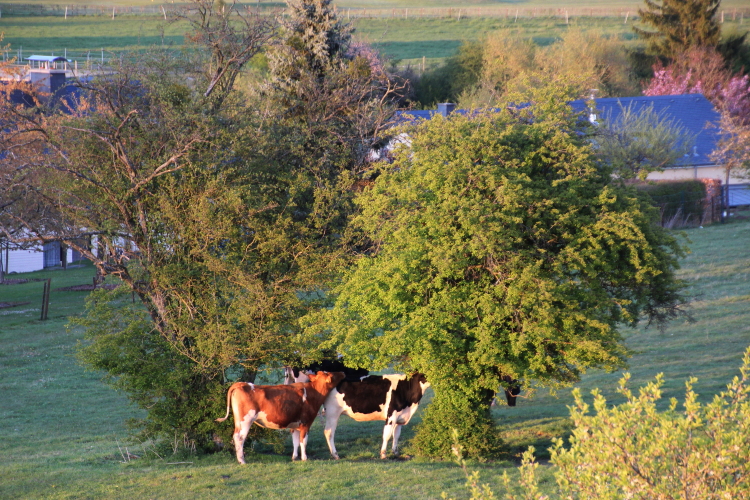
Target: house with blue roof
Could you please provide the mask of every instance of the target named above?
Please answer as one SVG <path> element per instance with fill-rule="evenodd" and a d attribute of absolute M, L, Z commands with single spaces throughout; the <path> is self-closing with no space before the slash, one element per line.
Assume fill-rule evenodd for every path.
<path fill-rule="evenodd" d="M 731 187 L 746 183 L 746 179 L 730 176 L 727 182 L 725 169 L 711 160 L 711 154 L 716 147 L 720 138 L 720 115 L 711 102 L 701 94 L 684 94 L 668 96 L 647 96 L 593 99 L 594 107 L 590 106 L 592 101 L 580 100 L 569 102 L 574 111 L 580 112 L 593 123 L 599 123 L 605 120 L 616 121 L 625 108 L 635 112 L 644 109 L 651 108 L 657 113 L 663 113 L 664 117 L 683 127 L 685 131 L 694 137 L 694 145 L 691 153 L 685 156 L 677 166 L 665 169 L 661 172 L 651 172 L 647 180 L 713 179 Z M 453 103 L 439 104 L 436 110 L 419 110 L 402 112 L 399 117 L 403 120 L 427 120 L 438 115 L 447 116 L 452 113 L 467 114 L 469 110 L 457 109 Z M 750 204 L 750 192 L 746 189 L 730 189 L 730 205 L 743 204 Z"/>

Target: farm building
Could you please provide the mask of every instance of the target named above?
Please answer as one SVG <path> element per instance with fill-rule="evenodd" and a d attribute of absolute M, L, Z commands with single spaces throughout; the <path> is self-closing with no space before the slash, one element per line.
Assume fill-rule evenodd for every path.
<path fill-rule="evenodd" d="M 19 273 L 36 271 L 48 268 L 59 267 L 63 265 L 63 262 L 68 263 L 75 262 L 81 260 L 81 254 L 69 248 L 63 249 L 59 241 L 45 244 L 42 248 L 37 246 L 27 249 L 12 248 L 10 244 L 0 245 L 0 265 L 2 265 L 4 273 Z"/>

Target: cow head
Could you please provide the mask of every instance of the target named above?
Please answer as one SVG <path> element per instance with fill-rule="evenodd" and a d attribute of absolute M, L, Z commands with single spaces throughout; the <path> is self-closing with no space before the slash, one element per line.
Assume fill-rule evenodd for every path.
<path fill-rule="evenodd" d="M 345 374 L 342 372 L 334 372 L 320 371 L 313 374 L 307 374 L 311 384 L 323 394 L 327 394 L 332 389 L 341 381 L 345 378 Z"/>
<path fill-rule="evenodd" d="M 305 370 L 289 366 L 284 366 L 284 384 L 287 385 L 294 383 L 303 382 L 309 382 L 310 380 Z"/>
<path fill-rule="evenodd" d="M 418 401 L 423 396 L 425 392 L 431 385 L 426 379 L 425 375 L 417 372 L 417 373 L 412 374 L 410 381 L 411 389 L 413 391 L 418 391 L 419 395 Z"/>

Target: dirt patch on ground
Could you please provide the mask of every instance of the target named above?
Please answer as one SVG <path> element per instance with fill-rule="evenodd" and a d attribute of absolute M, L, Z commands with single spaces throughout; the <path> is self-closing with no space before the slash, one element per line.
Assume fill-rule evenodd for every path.
<path fill-rule="evenodd" d="M 95 288 L 93 284 L 86 284 L 84 285 L 78 285 L 66 287 L 58 288 L 54 289 L 54 291 L 92 291 L 96 288 L 103 288 L 107 290 L 112 290 L 118 286 L 117 284 L 109 284 L 97 285 Z"/>
<path fill-rule="evenodd" d="M 2 281 L 0 281 L 0 285 L 9 285 L 22 284 L 30 282 L 36 282 L 45 281 L 47 280 L 43 278 L 25 279 L 16 279 L 6 278 Z"/>
<path fill-rule="evenodd" d="M 30 304 L 30 302 L 0 302 L 0 309 L 5 308 L 15 307 L 18 306 Z"/>

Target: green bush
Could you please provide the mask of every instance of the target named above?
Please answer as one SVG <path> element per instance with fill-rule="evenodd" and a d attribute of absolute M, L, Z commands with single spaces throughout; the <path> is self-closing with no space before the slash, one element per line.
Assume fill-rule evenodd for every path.
<path fill-rule="evenodd" d="M 560 499 L 615 499 L 628 498 L 651 499 L 746 499 L 750 485 L 750 347 L 745 353 L 741 373 L 709 404 L 700 404 L 692 388 L 695 378 L 686 382 L 686 396 L 681 410 L 673 397 L 667 410 L 657 411 L 657 403 L 661 398 L 662 375 L 641 389 L 637 395 L 627 388 L 628 374 L 621 380 L 619 391 L 628 401 L 615 407 L 608 407 L 605 397 L 593 390 L 595 415 L 589 415 L 589 405 L 584 402 L 579 391 L 574 391 L 575 406 L 571 407 L 571 417 L 575 426 L 568 449 L 559 438 L 551 451 Z M 513 487 L 508 477 L 504 477 L 508 500 L 527 499 L 541 500 L 549 498 L 536 492 L 535 463 L 531 452 L 526 452 L 522 466 L 520 487 Z"/>
<path fill-rule="evenodd" d="M 663 226 L 677 217 L 687 224 L 698 224 L 702 221 L 704 209 L 704 200 L 706 196 L 706 186 L 699 180 L 685 180 L 683 181 L 670 181 L 650 182 L 636 185 L 637 189 L 648 194 L 656 205 L 661 209 L 661 218 Z"/>
<path fill-rule="evenodd" d="M 116 389 L 124 391 L 135 405 L 148 410 L 148 415 L 128 422 L 130 429 L 137 432 L 134 437 L 142 439 L 159 437 L 176 452 L 185 449 L 192 451 L 212 451 L 224 444 L 231 447 L 233 429 L 231 425 L 216 426 L 214 419 L 223 416 L 226 410 L 226 386 L 221 379 L 207 379 L 188 358 L 177 352 L 161 336 L 153 334 L 153 326 L 142 304 L 131 300 L 131 292 L 123 285 L 113 290 L 97 289 L 86 300 L 86 315 L 71 317 L 71 327 L 83 327 L 85 341 L 78 346 L 76 357 L 89 368 L 103 372 L 104 381 Z M 254 426 L 249 437 L 250 442 L 259 441 L 278 447 L 284 438 L 274 431 Z"/>
<path fill-rule="evenodd" d="M 445 63 L 423 74 L 415 83 L 415 100 L 425 109 L 434 108 L 438 103 L 447 102 L 457 102 L 459 94 L 468 89 L 478 81 L 482 71 L 483 46 L 478 42 L 465 42 L 460 46 L 457 54 L 447 59 Z"/>
<path fill-rule="evenodd" d="M 421 456 L 436 458 L 450 457 L 455 442 L 445 429 L 452 429 L 461 445 L 462 455 L 485 458 L 496 457 L 503 449 L 503 443 L 491 418 L 490 409 L 491 393 L 486 395 L 458 395 L 443 385 L 435 388 L 435 396 L 431 403 L 423 410 L 421 422 L 417 425 L 417 432 L 411 444 L 415 453 Z"/>

